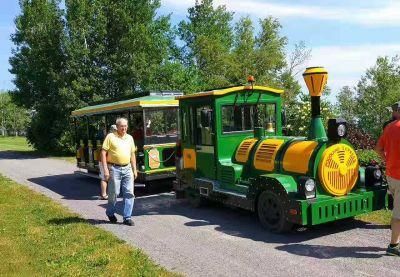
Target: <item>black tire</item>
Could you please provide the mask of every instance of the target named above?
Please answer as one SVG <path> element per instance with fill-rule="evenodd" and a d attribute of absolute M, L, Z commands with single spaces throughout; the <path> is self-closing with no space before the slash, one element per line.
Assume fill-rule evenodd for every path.
<path fill-rule="evenodd" d="M 260 194 L 257 204 L 257 209 L 259 220 L 263 227 L 272 232 L 277 233 L 281 233 L 289 231 L 293 228 L 293 223 L 288 222 L 286 217 L 287 211 L 287 198 L 277 193 L 272 191 L 266 190 Z"/>

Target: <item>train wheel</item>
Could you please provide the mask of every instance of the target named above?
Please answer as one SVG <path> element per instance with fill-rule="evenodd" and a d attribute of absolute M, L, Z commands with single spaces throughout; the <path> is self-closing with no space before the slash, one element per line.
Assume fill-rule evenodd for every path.
<path fill-rule="evenodd" d="M 270 231 L 278 233 L 285 232 L 292 230 L 293 224 L 286 220 L 286 199 L 278 194 L 272 191 L 267 190 L 261 193 L 258 200 L 257 206 L 258 216 L 260 221 L 263 226 Z"/>

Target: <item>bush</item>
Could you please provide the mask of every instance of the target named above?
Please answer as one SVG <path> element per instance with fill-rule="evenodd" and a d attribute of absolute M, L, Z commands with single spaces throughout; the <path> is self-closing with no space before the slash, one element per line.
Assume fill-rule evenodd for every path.
<path fill-rule="evenodd" d="M 383 164 L 383 162 L 379 155 L 373 150 L 364 150 L 360 149 L 356 151 L 359 160 L 359 164 L 362 166 L 365 166 L 374 162 L 378 163 L 379 164 Z"/>
<path fill-rule="evenodd" d="M 371 150 L 375 148 L 376 142 L 372 137 L 372 136 L 364 131 L 360 128 L 353 124 L 348 124 L 348 131 L 347 140 L 352 144 L 355 149 L 366 149 Z"/>

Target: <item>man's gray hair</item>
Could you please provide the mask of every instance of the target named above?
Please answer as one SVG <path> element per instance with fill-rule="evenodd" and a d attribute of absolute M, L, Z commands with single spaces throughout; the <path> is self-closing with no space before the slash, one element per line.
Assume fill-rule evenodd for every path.
<path fill-rule="evenodd" d="M 125 123 L 128 123 L 128 120 L 126 118 L 122 117 L 118 118 L 116 120 L 116 125 L 118 126 L 123 122 L 121 121 L 125 121 Z"/>

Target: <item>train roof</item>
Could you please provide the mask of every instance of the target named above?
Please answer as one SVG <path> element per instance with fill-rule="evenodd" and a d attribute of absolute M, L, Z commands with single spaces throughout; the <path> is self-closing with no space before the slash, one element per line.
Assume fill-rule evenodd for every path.
<path fill-rule="evenodd" d="M 285 91 L 282 90 L 264 86 L 253 86 L 249 85 L 243 86 L 237 86 L 225 88 L 217 89 L 191 94 L 179 96 L 176 97 L 177 100 L 195 98 L 207 96 L 215 97 L 216 96 L 220 96 L 236 92 L 242 92 L 244 93 L 249 91 L 250 90 L 256 90 L 263 93 L 270 93 L 281 94 Z"/>
<path fill-rule="evenodd" d="M 108 103 L 89 106 L 79 109 L 72 111 L 71 116 L 76 117 L 93 115 L 97 114 L 110 113 L 128 110 L 132 110 L 151 107 L 179 107 L 179 101 L 175 99 L 175 95 L 173 94 L 171 95 L 150 95 L 136 98 Z"/>

